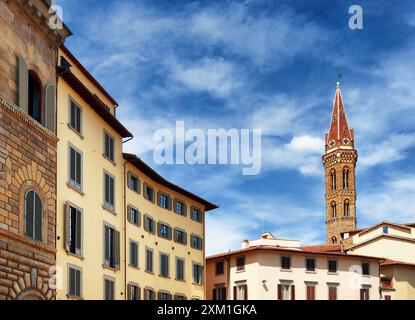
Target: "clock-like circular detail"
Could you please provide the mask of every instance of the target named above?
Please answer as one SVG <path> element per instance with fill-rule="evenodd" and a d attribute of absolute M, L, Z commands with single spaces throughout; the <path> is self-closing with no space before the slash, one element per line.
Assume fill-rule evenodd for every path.
<path fill-rule="evenodd" d="M 334 139 L 333 141 L 332 139 L 329 143 L 330 148 L 331 147 L 334 147 L 335 143 Z"/>
<path fill-rule="evenodd" d="M 344 138 L 343 141 L 344 144 L 348 145 L 350 142 L 351 141 L 347 138 Z"/>

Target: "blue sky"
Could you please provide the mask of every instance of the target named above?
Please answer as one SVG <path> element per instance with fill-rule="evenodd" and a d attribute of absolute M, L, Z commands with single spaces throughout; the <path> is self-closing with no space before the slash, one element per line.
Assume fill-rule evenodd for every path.
<path fill-rule="evenodd" d="M 115 98 L 120 104 L 117 117 L 134 133 L 135 140 L 125 145 L 125 151 L 136 153 L 168 179 L 220 205 L 220 209 L 207 213 L 207 254 L 238 248 L 242 240 L 257 238 L 264 229 L 279 237 L 303 240 L 303 244 L 324 243 L 325 236 L 324 172 L 321 163 L 324 135 L 328 130 L 337 74 L 342 73 L 342 90 L 350 127 L 355 129 L 356 144 L 359 154 L 357 174 L 357 217 L 359 227 L 385 220 L 400 222 L 415 221 L 415 167 L 413 159 L 415 148 L 415 3 L 411 1 L 334 1 L 330 0 L 284 1 L 152 1 L 56 0 L 63 8 L 64 19 L 74 34 L 67 42 L 68 47 Z M 262 129 L 262 172 L 256 176 L 243 176 L 239 166 L 198 165 L 168 165 L 158 166 L 153 163 L 154 131 L 161 128 L 174 128 L 176 120 L 184 120 L 187 128 Z M 362 5 L 364 30 L 348 29 L 348 8 L 354 4 Z"/>

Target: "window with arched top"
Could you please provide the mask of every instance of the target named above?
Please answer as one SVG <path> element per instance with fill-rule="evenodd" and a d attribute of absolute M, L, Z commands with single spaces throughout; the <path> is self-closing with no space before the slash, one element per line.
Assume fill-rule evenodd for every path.
<path fill-rule="evenodd" d="M 332 244 L 337 244 L 337 239 L 334 235 L 331 240 L 332 240 Z"/>
<path fill-rule="evenodd" d="M 28 114 L 39 123 L 43 122 L 42 121 L 42 86 L 38 77 L 34 71 L 30 70 L 28 74 Z"/>
<path fill-rule="evenodd" d="M 337 213 L 336 202 L 333 201 L 331 204 L 331 208 L 332 218 L 336 218 L 337 217 Z"/>
<path fill-rule="evenodd" d="M 25 202 L 24 221 L 24 231 L 26 236 L 33 239 L 38 241 L 42 241 L 42 216 L 43 208 L 41 200 L 38 194 L 34 189 L 30 189 L 25 193 L 24 204 Z"/>
<path fill-rule="evenodd" d="M 345 217 L 349 217 L 350 215 L 350 202 L 347 198 L 344 202 L 344 215 Z"/>
<path fill-rule="evenodd" d="M 330 172 L 331 188 L 332 191 L 336 190 L 336 174 L 335 170 L 331 170 Z"/>
<path fill-rule="evenodd" d="M 343 189 L 348 189 L 349 187 L 349 167 L 348 169 L 347 167 L 343 169 Z"/>

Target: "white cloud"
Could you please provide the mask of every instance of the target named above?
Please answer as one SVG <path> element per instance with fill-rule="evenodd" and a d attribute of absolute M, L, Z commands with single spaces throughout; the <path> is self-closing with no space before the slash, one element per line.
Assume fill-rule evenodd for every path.
<path fill-rule="evenodd" d="M 322 154 L 324 150 L 324 140 L 320 138 L 307 135 L 303 135 L 303 136 L 294 137 L 289 144 L 286 145 L 287 148 L 294 151 L 300 152 L 304 152 L 317 153 Z"/>

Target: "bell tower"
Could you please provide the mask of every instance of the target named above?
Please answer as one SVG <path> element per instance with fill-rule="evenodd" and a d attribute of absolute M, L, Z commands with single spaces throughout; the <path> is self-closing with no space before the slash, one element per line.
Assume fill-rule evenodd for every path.
<path fill-rule="evenodd" d="M 351 230 L 356 228 L 356 201 L 355 178 L 355 171 L 358 154 L 354 147 L 354 131 L 349 129 L 344 105 L 339 82 L 337 82 L 329 133 L 325 135 L 325 152 L 322 158 L 325 171 L 326 198 L 326 240 L 327 244 L 339 244 L 341 240 L 340 233 L 346 231 Z"/>

